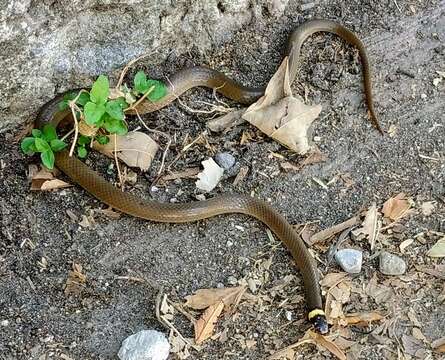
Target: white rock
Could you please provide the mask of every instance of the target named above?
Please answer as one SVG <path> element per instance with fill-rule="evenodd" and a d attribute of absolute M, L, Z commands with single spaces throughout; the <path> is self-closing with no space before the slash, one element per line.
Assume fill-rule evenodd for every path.
<path fill-rule="evenodd" d="M 381 272 L 386 275 L 401 275 L 405 273 L 406 269 L 406 265 L 405 261 L 401 258 L 393 254 L 384 251 L 380 254 L 379 259 L 379 267 Z"/>
<path fill-rule="evenodd" d="M 168 357 L 170 349 L 170 345 L 167 339 L 163 333 L 153 330 L 143 330 L 128 337 L 123 341 L 118 354 L 119 359 L 124 360 L 166 360 Z"/>
<path fill-rule="evenodd" d="M 341 249 L 335 254 L 335 258 L 337 262 L 341 267 L 345 271 L 352 274 L 359 273 L 361 270 L 363 256 L 361 251 L 353 249 Z"/>

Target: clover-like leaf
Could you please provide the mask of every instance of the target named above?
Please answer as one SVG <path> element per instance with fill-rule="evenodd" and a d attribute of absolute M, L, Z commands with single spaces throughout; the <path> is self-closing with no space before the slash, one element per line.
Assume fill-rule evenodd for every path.
<path fill-rule="evenodd" d="M 35 138 L 39 138 L 43 135 L 42 134 L 41 130 L 37 129 L 32 129 L 32 136 Z"/>
<path fill-rule="evenodd" d="M 110 117 L 105 119 L 104 124 L 105 129 L 110 133 L 113 134 L 121 135 L 125 135 L 128 131 L 126 124 L 121 120 L 115 119 Z"/>
<path fill-rule="evenodd" d="M 35 151 L 35 138 L 33 137 L 27 137 L 23 139 L 21 143 L 21 148 L 22 152 L 28 155 L 32 155 Z"/>
<path fill-rule="evenodd" d="M 165 84 L 162 81 L 149 79 L 147 82 L 147 91 L 151 89 L 154 86 L 153 90 L 151 90 L 147 97 L 152 101 L 156 101 L 159 100 L 164 97 L 167 93 L 167 88 Z"/>
<path fill-rule="evenodd" d="M 135 76 L 134 79 L 134 90 L 139 93 L 143 93 L 148 90 L 147 85 L 147 78 L 144 72 L 142 71 L 138 71 Z"/>
<path fill-rule="evenodd" d="M 46 151 L 43 151 L 41 154 L 41 159 L 43 164 L 49 169 L 53 169 L 55 159 L 53 151 L 50 149 Z"/>
<path fill-rule="evenodd" d="M 51 142 L 53 140 L 57 138 L 57 135 L 55 127 L 51 124 L 47 124 L 43 127 L 42 134 L 42 138 L 46 140 L 47 142 Z"/>
<path fill-rule="evenodd" d="M 84 108 L 85 120 L 88 125 L 95 126 L 99 127 L 101 124 L 101 119 L 104 114 L 106 110 L 105 105 L 103 104 L 98 104 L 91 102 L 87 102 Z"/>
<path fill-rule="evenodd" d="M 104 135 L 98 135 L 96 138 L 97 142 L 102 145 L 104 145 L 108 144 L 110 140 L 108 136 Z"/>
<path fill-rule="evenodd" d="M 77 147 L 77 154 L 79 158 L 85 158 L 87 156 L 88 152 L 86 148 L 84 147 L 86 146 L 81 146 Z"/>
<path fill-rule="evenodd" d="M 78 139 L 77 143 L 82 146 L 85 145 L 89 144 L 91 142 L 91 138 L 85 135 L 80 135 Z"/>
<path fill-rule="evenodd" d="M 90 92 L 90 96 L 91 102 L 98 104 L 104 104 L 106 101 L 108 97 L 109 93 L 109 82 L 107 77 L 103 75 L 100 75 L 94 83 Z"/>
<path fill-rule="evenodd" d="M 50 143 L 51 149 L 55 152 L 57 152 L 62 150 L 67 147 L 67 144 L 61 140 L 57 139 L 52 139 Z"/>
<path fill-rule="evenodd" d="M 48 142 L 45 140 L 41 138 L 35 138 L 35 146 L 37 151 L 40 152 L 44 152 L 52 150 Z"/>
<path fill-rule="evenodd" d="M 111 117 L 115 119 L 122 120 L 124 119 L 123 105 L 121 101 L 115 100 L 111 100 L 106 103 L 106 111 Z"/>

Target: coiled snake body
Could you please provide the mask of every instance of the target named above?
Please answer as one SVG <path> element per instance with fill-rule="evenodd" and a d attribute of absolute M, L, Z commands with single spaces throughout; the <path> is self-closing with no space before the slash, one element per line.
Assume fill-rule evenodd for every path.
<path fill-rule="evenodd" d="M 285 219 L 265 202 L 245 195 L 222 195 L 208 200 L 182 204 L 162 203 L 144 200 L 119 190 L 75 157 L 69 157 L 67 150 L 55 154 L 55 165 L 75 182 L 99 200 L 124 213 L 151 221 L 177 223 L 189 222 L 229 213 L 240 213 L 252 216 L 267 225 L 290 251 L 302 274 L 308 311 L 308 317 L 318 332 L 327 333 L 328 327 L 322 307 L 322 300 L 317 269 L 314 261 L 300 237 Z M 194 87 L 201 86 L 214 89 L 225 96 L 241 103 L 250 104 L 263 95 L 265 89 L 246 87 L 241 85 L 217 71 L 204 67 L 198 66 L 181 70 L 170 78 L 167 95 L 157 102 L 144 101 L 136 108 L 140 114 L 152 112 L 166 106 L 184 92 Z M 370 67 L 364 45 L 353 33 L 341 25 L 328 20 L 314 20 L 305 23 L 292 32 L 288 41 L 287 54 L 289 58 L 289 73 L 291 81 L 295 78 L 302 44 L 313 33 L 322 31 L 336 34 L 354 46 L 359 50 L 363 67 L 364 87 L 370 118 L 376 128 L 382 132 L 376 117 L 372 100 Z M 64 98 L 62 93 L 43 106 L 36 120 L 36 126 L 41 127 L 47 123 L 52 123 L 57 127 L 58 123 L 68 115 L 66 111 L 59 111 L 57 105 Z"/>

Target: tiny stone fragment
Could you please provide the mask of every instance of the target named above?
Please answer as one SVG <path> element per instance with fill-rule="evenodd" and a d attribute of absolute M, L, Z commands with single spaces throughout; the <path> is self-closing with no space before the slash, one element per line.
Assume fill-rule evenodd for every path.
<path fill-rule="evenodd" d="M 360 272 L 362 263 L 363 256 L 361 251 L 354 249 L 343 249 L 338 251 L 335 255 L 335 259 L 342 269 L 347 272 L 355 274 Z"/>
<path fill-rule="evenodd" d="M 406 265 L 405 261 L 401 258 L 393 254 L 386 252 L 382 252 L 379 257 L 379 267 L 381 272 L 386 275 L 401 275 L 405 273 L 406 269 Z"/>
<path fill-rule="evenodd" d="M 143 330 L 126 338 L 122 343 L 118 356 L 120 360 L 166 360 L 168 357 L 170 349 L 170 345 L 167 339 L 163 333 L 153 330 Z"/>
<path fill-rule="evenodd" d="M 228 170 L 233 167 L 236 161 L 235 157 L 231 154 L 227 152 L 222 152 L 224 153 L 217 153 L 214 158 L 215 162 L 221 167 L 226 170 Z"/>

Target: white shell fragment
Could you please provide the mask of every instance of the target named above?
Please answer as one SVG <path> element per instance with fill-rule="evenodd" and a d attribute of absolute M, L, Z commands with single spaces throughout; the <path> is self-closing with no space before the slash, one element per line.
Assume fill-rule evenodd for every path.
<path fill-rule="evenodd" d="M 170 350 L 170 345 L 167 339 L 163 333 L 153 330 L 143 330 L 126 338 L 122 343 L 118 356 L 120 360 L 167 360 Z"/>
<path fill-rule="evenodd" d="M 202 172 L 198 173 L 198 179 L 196 182 L 196 187 L 201 190 L 206 191 L 210 191 L 214 189 L 222 178 L 224 170 L 212 159 L 214 158 L 210 158 L 202 162 L 204 169 Z"/>

